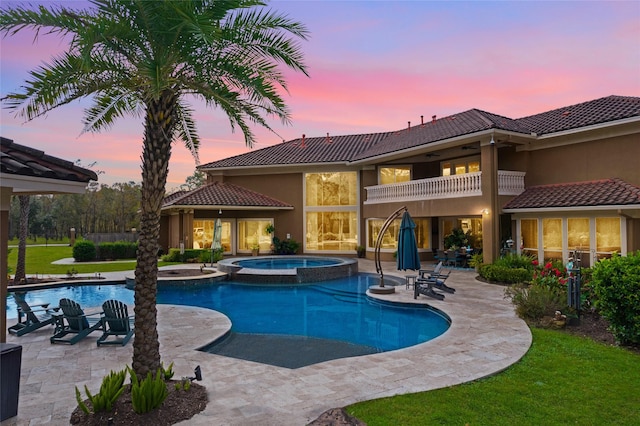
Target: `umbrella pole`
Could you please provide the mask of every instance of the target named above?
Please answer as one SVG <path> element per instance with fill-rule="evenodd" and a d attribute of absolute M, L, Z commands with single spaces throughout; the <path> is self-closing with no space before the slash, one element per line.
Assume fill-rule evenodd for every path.
<path fill-rule="evenodd" d="M 380 287 L 384 288 L 384 276 L 381 264 L 380 257 L 380 250 L 383 239 L 383 236 L 393 221 L 400 216 L 403 212 L 407 210 L 407 206 L 403 206 L 391 214 L 386 220 L 383 224 L 378 235 L 374 249 L 374 260 L 376 268 L 376 272 L 380 274 Z"/>

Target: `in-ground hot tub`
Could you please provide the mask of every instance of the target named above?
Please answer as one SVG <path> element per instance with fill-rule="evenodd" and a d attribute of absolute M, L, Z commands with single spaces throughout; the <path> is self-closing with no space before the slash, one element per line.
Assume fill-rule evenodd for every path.
<path fill-rule="evenodd" d="M 280 284 L 307 283 L 352 276 L 358 273 L 358 263 L 356 259 L 320 256 L 294 256 L 284 255 L 282 256 L 267 256 L 225 259 L 218 262 L 218 271 L 228 273 L 231 280 L 253 283 L 276 283 Z"/>

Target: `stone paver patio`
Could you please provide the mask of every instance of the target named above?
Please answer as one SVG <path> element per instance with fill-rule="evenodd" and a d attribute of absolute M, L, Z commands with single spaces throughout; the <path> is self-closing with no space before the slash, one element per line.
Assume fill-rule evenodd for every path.
<path fill-rule="evenodd" d="M 181 424 L 198 425 L 305 425 L 328 409 L 375 398 L 430 390 L 467 382 L 500 372 L 519 360 L 531 346 L 532 336 L 526 324 L 516 316 L 510 302 L 504 299 L 504 287 L 477 282 L 472 271 L 453 271 L 446 283 L 458 291 L 441 301 L 421 296 L 414 301 L 413 292 L 400 285 L 392 295 L 371 295 L 382 299 L 407 303 L 427 303 L 445 312 L 452 320 L 451 328 L 443 335 L 431 341 L 401 350 L 359 357 L 338 359 L 293 370 L 200 352 L 196 349 L 224 334 L 232 325 L 224 315 L 207 309 L 159 304 L 158 324 L 162 358 L 165 365 L 174 362 L 175 377 L 191 376 L 195 366 L 200 365 L 209 396 L 209 402 L 204 412 Z M 97 392 L 103 377 L 112 370 L 119 370 L 131 362 L 133 344 L 129 343 L 126 347 L 97 347 L 95 342 L 100 333 L 94 333 L 74 346 L 49 344 L 52 329 L 44 328 L 19 338 L 8 336 L 7 342 L 23 345 L 22 365 L 18 416 L 4 421 L 0 425 L 66 425 L 76 405 L 74 386 L 81 388 L 86 384 L 92 392 Z M 392 263 L 384 263 L 385 274 L 404 276 Z M 372 271 L 373 262 L 360 260 L 360 272 Z"/>

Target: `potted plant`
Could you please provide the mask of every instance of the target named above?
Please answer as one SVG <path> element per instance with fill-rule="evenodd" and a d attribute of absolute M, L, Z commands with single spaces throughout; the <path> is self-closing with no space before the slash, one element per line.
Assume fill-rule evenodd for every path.
<path fill-rule="evenodd" d="M 362 246 L 363 245 L 359 245 L 356 247 L 357 257 L 360 258 L 364 258 L 366 255 L 366 247 Z"/>
<path fill-rule="evenodd" d="M 251 247 L 252 252 L 252 256 L 257 256 L 259 253 L 260 246 L 256 243 L 254 243 Z"/>

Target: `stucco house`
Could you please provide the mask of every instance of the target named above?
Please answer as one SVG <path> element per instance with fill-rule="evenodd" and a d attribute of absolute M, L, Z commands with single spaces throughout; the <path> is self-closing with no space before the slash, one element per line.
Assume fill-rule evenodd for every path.
<path fill-rule="evenodd" d="M 610 96 L 517 119 L 473 109 L 445 117 L 433 116 L 399 130 L 372 134 L 308 136 L 198 166 L 207 176 L 207 184 L 195 190 L 172 194 L 165 199 L 161 228 L 161 247 L 209 248 L 212 242 L 214 221 L 220 217 L 223 227 L 223 245 L 226 255 L 247 255 L 256 244 L 264 255 L 269 252 L 271 237 L 264 229 L 271 224 L 278 238 L 297 240 L 303 253 L 355 256 L 358 244 L 366 247 L 370 258 L 383 221 L 399 207 L 406 206 L 417 225 L 416 234 L 422 259 L 432 259 L 437 249 L 445 249 L 444 238 L 456 227 L 471 236 L 468 245 L 483 252 L 485 263 L 494 260 L 505 247 L 519 253 L 530 253 L 542 260 L 551 258 L 566 259 L 577 250 L 585 266 L 615 251 L 623 254 L 640 249 L 640 97 Z M 381 257 L 391 260 L 395 249 L 399 220 L 388 231 L 381 248 Z"/>

